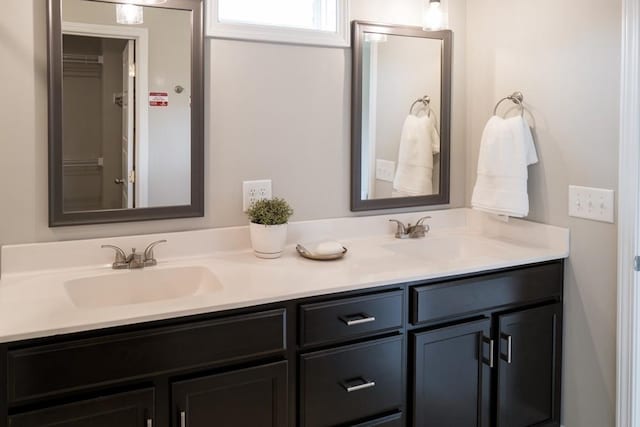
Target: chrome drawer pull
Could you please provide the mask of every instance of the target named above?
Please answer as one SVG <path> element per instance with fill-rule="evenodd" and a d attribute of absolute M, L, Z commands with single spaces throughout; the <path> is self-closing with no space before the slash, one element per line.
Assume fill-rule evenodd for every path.
<path fill-rule="evenodd" d="M 373 316 L 369 316 L 365 314 L 359 314 L 360 318 L 354 319 L 352 318 L 356 316 L 341 317 L 340 319 L 348 326 L 353 326 L 368 323 L 373 322 L 377 319 Z"/>
<path fill-rule="evenodd" d="M 365 382 L 361 384 L 352 386 L 347 386 L 347 385 L 343 383 L 342 385 L 345 390 L 349 393 L 374 387 L 375 387 L 376 383 L 373 381 L 368 381 L 363 379 Z"/>
<path fill-rule="evenodd" d="M 180 414 L 180 427 L 186 427 L 186 413 L 185 411 L 181 411 Z"/>

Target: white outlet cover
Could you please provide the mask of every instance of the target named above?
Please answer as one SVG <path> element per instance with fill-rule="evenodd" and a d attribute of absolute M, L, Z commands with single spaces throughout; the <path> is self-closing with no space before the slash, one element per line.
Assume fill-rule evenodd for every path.
<path fill-rule="evenodd" d="M 569 185 L 569 216 L 610 223 L 614 223 L 614 212 L 615 208 L 614 201 L 614 190 L 585 187 Z"/>
<path fill-rule="evenodd" d="M 243 181 L 243 211 L 246 212 L 251 204 L 258 200 L 265 199 L 272 199 L 272 180 L 255 180 L 253 181 Z"/>

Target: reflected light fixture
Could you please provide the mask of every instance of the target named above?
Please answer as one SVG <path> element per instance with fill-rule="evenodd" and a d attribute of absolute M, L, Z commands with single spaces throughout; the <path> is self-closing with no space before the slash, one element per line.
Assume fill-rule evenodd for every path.
<path fill-rule="evenodd" d="M 119 24 L 130 25 L 134 25 L 143 24 L 143 7 L 131 4 L 117 4 L 116 7 L 116 22 Z"/>
<path fill-rule="evenodd" d="M 440 30 L 448 28 L 448 7 L 447 0 L 424 0 L 425 4 L 423 14 L 423 30 Z"/>

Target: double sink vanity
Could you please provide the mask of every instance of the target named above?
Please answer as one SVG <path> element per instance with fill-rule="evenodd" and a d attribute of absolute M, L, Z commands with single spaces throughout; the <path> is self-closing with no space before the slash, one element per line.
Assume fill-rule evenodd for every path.
<path fill-rule="evenodd" d="M 60 426 L 184 427 L 225 426 L 500 426 L 559 425 L 562 333 L 563 259 L 568 256 L 568 230 L 518 220 L 504 223 L 469 209 L 430 212 L 430 231 L 424 239 L 396 240 L 388 215 L 290 223 L 290 245 L 282 259 L 258 260 L 249 249 L 247 227 L 107 239 L 9 246 L 2 248 L 3 270 L 0 293 L 0 424 L 13 427 Z M 99 246 L 142 247 L 159 238 L 169 241 L 156 249 L 157 266 L 128 270 L 112 270 L 113 254 Z M 294 243 L 322 238 L 336 238 L 350 250 L 344 259 L 328 262 L 306 260 L 295 253 Z M 415 221 L 419 214 L 394 215 L 403 222 Z"/>
<path fill-rule="evenodd" d="M 331 426 L 388 427 L 491 427 L 559 426 L 562 355 L 563 263 L 569 252 L 568 230 L 520 220 L 504 222 L 466 208 L 290 223 L 287 252 L 277 260 L 260 260 L 251 253 L 247 227 L 2 247 L 0 286 L 0 427 L 327 427 Z M 204 1 L 198 0 L 126 1 L 48 0 L 49 225 L 53 227 L 205 216 L 205 144 L 205 108 Z M 357 21 L 352 22 L 351 211 L 432 206 L 447 207 L 450 201 L 453 32 Z M 341 260 L 321 262 L 301 258 L 295 251 L 296 243 L 337 240 L 349 250 Z M 418 169 L 413 163 L 411 126 L 428 131 L 419 150 Z M 134 4 L 140 19 L 135 26 L 123 24 L 116 12 Z M 99 78 L 109 75 L 118 84 L 107 91 Z M 388 222 L 393 219 L 416 226 L 406 229 Z M 215 200 L 234 209 L 233 200 Z M 259 135 L 268 144 L 272 135 Z"/>

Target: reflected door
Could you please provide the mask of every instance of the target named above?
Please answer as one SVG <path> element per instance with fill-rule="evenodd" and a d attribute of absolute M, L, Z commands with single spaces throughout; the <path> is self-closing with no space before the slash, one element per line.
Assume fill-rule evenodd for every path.
<path fill-rule="evenodd" d="M 134 167 L 134 103 L 135 49 L 135 41 L 129 40 L 123 51 L 123 98 L 122 121 L 122 178 L 118 181 L 122 188 L 122 208 L 133 208 L 135 199 L 134 194 L 135 174 Z"/>

